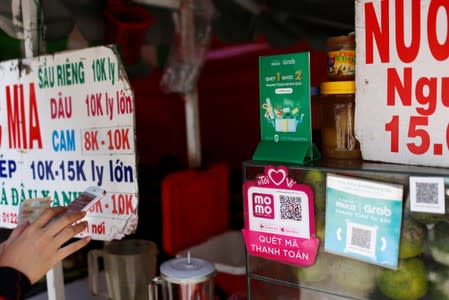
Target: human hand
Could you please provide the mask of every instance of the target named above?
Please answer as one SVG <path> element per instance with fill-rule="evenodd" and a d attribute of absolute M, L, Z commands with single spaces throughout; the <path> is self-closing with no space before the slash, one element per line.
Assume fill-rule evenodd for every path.
<path fill-rule="evenodd" d="M 87 227 L 87 221 L 73 224 L 84 217 L 86 213 L 81 211 L 64 214 L 67 210 L 65 207 L 55 207 L 46 209 L 31 223 L 26 222 L 14 229 L 8 239 L 2 245 L 2 251 L 0 254 L 0 266 L 6 266 L 11 267 L 25 274 L 29 279 L 32 285 L 36 282 L 55 265 L 71 254 L 86 246 L 90 240 L 90 237 L 84 238 L 65 245 L 64 244 Z M 51 222 L 57 216 L 58 218 Z"/>

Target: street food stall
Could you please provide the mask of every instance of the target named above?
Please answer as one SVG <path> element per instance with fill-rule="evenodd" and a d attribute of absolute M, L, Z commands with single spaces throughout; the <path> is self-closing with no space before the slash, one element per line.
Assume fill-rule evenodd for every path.
<path fill-rule="evenodd" d="M 92 236 L 93 245 L 52 269 L 30 299 L 163 299 L 381 299 L 408 300 L 449 298 L 448 208 L 449 182 L 446 66 L 449 55 L 449 6 L 443 1 L 387 1 L 383 0 L 333 1 L 225 1 L 187 0 L 85 1 L 78 3 L 63 0 L 41 1 L 12 0 L 0 14 L 3 43 L 0 47 L 0 167 L 1 184 L 0 227 L 10 230 L 46 206 L 70 206 L 87 189 L 100 192 L 87 209 L 88 228 L 77 237 Z M 86 270 L 68 281 L 68 272 L 82 265 Z"/>

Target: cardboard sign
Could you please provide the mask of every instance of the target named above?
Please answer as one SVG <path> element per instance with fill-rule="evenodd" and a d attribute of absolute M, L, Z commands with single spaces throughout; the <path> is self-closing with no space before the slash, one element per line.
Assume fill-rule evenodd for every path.
<path fill-rule="evenodd" d="M 355 131 L 361 146 L 363 159 L 411 164 L 449 167 L 449 122 L 447 117 L 449 112 L 449 78 L 447 70 L 449 55 L 449 35 L 448 30 L 449 8 L 446 2 L 432 0 L 408 1 L 378 0 L 357 0 L 356 5 L 356 82 L 357 86 L 356 99 Z"/>
<path fill-rule="evenodd" d="M 331 174 L 327 174 L 327 183 L 326 195 L 325 251 L 349 257 L 390 268 L 396 269 L 398 262 L 399 244 L 401 227 L 403 186 L 390 184 Z"/>
<path fill-rule="evenodd" d="M 287 169 L 282 166 L 277 168 L 267 166 L 264 174 L 258 177 L 257 181 L 248 181 L 244 183 L 244 191 L 245 229 L 242 230 L 249 255 L 257 256 L 276 261 L 302 266 L 311 266 L 315 261 L 320 240 L 315 236 L 315 222 L 312 190 L 310 186 L 298 184 L 293 179 L 289 178 Z"/>
<path fill-rule="evenodd" d="M 12 228 L 17 226 L 19 205 L 26 199 L 50 197 L 52 206 L 67 206 L 88 186 L 98 186 L 107 191 L 107 195 L 90 209 L 86 217 L 90 226 L 80 235 L 89 235 L 98 240 L 116 239 L 133 232 L 137 225 L 137 210 L 138 198 L 135 149 L 134 97 L 125 73 L 114 49 L 107 47 L 97 47 L 28 59 L 7 61 L 0 63 L 0 227 Z"/>
<path fill-rule="evenodd" d="M 311 135 L 310 81 L 310 73 L 309 69 L 310 61 L 308 52 L 259 57 L 260 113 L 261 141 L 252 157 L 256 160 L 261 160 L 303 163 L 308 160 L 320 158 L 318 152 L 314 152 Z"/>

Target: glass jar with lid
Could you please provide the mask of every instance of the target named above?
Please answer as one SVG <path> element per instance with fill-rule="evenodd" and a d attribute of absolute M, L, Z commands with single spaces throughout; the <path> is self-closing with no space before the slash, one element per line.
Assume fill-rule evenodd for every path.
<path fill-rule="evenodd" d="M 355 56 L 355 34 L 350 34 L 348 35 L 338 36 L 332 37 L 327 40 L 328 52 L 328 77 L 330 81 L 339 80 L 347 81 L 354 80 L 355 76 L 355 65 L 356 61 Z"/>
<path fill-rule="evenodd" d="M 355 137 L 354 130 L 355 96 L 355 81 L 331 81 L 322 83 L 320 88 L 321 122 L 321 149 L 322 153 L 325 158 L 343 159 L 361 159 L 360 144 Z"/>

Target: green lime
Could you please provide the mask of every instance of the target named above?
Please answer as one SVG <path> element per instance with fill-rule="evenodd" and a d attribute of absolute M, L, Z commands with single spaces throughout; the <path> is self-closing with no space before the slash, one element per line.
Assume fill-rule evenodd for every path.
<path fill-rule="evenodd" d="M 325 180 L 327 175 L 321 171 L 316 169 L 312 169 L 307 171 L 304 178 L 304 184 L 310 185 L 312 187 L 314 199 L 315 207 L 316 211 L 324 211 L 325 206 L 326 194 L 326 184 Z"/>
<path fill-rule="evenodd" d="M 340 257 L 333 265 L 332 270 L 332 274 L 335 282 L 343 289 L 351 293 L 355 293 L 365 295 L 369 294 L 373 290 L 375 286 L 376 280 L 376 271 L 377 267 L 373 265 L 363 262 L 357 260 Z"/>
<path fill-rule="evenodd" d="M 446 266 L 449 266 L 449 224 L 445 222 L 442 222 L 435 225 L 428 233 L 428 243 L 430 251 L 432 256 L 435 261 Z"/>
<path fill-rule="evenodd" d="M 324 212 L 320 212 L 315 215 L 315 232 L 316 236 L 320 241 L 320 246 L 324 245 L 325 231 L 325 219 Z"/>
<path fill-rule="evenodd" d="M 387 296 L 395 300 L 415 300 L 420 298 L 427 293 L 429 285 L 426 276 L 426 272 L 424 264 L 420 259 L 417 258 L 401 259 L 397 270 L 385 269 L 381 269 L 378 279 L 378 285 L 380 290 Z"/>
<path fill-rule="evenodd" d="M 298 279 L 300 283 L 313 283 L 325 280 L 328 277 L 329 273 L 328 271 L 332 263 L 330 255 L 324 252 L 320 252 L 317 256 L 316 260 L 314 265 L 308 267 L 302 268 L 296 268 L 296 274 Z"/>
<path fill-rule="evenodd" d="M 399 258 L 401 259 L 414 257 L 422 253 L 424 249 L 425 237 L 425 229 L 422 224 L 410 218 L 405 218 L 402 223 L 401 231 L 401 235 L 399 247 Z"/>

